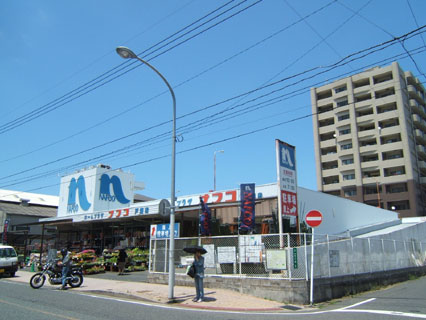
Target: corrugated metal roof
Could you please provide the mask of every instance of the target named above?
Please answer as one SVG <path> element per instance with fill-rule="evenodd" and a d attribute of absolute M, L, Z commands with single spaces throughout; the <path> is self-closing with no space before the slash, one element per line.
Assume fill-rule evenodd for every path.
<path fill-rule="evenodd" d="M 26 215 L 30 216 L 47 217 L 55 217 L 57 214 L 57 208 L 53 207 L 33 205 L 29 204 L 30 205 L 20 205 L 20 204 L 0 202 L 0 210 L 7 214 Z"/>

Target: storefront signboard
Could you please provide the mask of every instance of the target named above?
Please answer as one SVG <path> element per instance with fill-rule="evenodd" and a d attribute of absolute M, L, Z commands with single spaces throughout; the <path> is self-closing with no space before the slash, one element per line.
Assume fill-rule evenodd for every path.
<path fill-rule="evenodd" d="M 95 167 L 77 172 L 66 176 L 61 179 L 60 194 L 58 210 L 58 217 L 66 217 L 83 214 L 92 214 L 96 212 L 122 209 L 128 207 L 133 203 L 134 175 L 130 173 L 123 172 L 119 170 L 111 170 L 109 166 L 100 165 Z"/>
<path fill-rule="evenodd" d="M 280 208 L 282 216 L 293 216 L 297 217 L 298 213 L 297 206 L 297 181 L 296 170 L 295 147 L 276 139 L 277 164 L 278 182 L 280 201 Z"/>
<path fill-rule="evenodd" d="M 91 213 L 86 213 L 78 215 L 72 216 L 73 222 L 76 222 L 98 220 L 115 219 L 146 215 L 154 215 L 161 214 L 161 209 L 166 202 L 166 206 L 169 206 L 169 201 L 164 199 L 160 200 L 157 200 L 146 202 L 142 205 L 132 207 L 113 210 L 106 211 L 102 211 Z"/>
<path fill-rule="evenodd" d="M 150 225 L 150 235 L 152 239 L 166 239 L 170 238 L 170 224 L 158 224 L 154 225 Z M 180 236 L 180 223 L 175 223 L 174 232 L 174 237 L 177 238 Z"/>

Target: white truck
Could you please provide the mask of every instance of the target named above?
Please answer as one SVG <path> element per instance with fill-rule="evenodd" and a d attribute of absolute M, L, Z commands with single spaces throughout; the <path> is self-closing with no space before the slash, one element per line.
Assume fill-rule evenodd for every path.
<path fill-rule="evenodd" d="M 4 274 L 8 274 L 12 277 L 14 277 L 16 272 L 18 269 L 18 259 L 17 254 L 14 248 L 11 246 L 0 244 L 0 276 Z"/>

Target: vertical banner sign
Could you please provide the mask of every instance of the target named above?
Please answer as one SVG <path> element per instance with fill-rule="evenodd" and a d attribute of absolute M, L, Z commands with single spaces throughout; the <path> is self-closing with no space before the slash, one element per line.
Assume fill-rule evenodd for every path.
<path fill-rule="evenodd" d="M 200 235 L 203 236 L 211 236 L 211 214 L 210 210 L 207 205 L 200 196 L 201 211 L 199 219 L 200 227 Z"/>
<path fill-rule="evenodd" d="M 297 181 L 296 170 L 295 147 L 276 139 L 277 165 L 280 194 L 281 212 L 282 216 L 291 216 L 298 217 L 297 198 Z"/>
<path fill-rule="evenodd" d="M 239 226 L 240 230 L 249 231 L 253 230 L 255 227 L 255 184 L 240 184 L 240 199 L 241 203 L 240 205 L 241 211 L 240 220 L 240 224 Z"/>
<path fill-rule="evenodd" d="M 4 221 L 3 236 L 2 243 L 5 244 L 7 244 L 7 236 L 9 221 L 9 219 L 7 219 Z"/>

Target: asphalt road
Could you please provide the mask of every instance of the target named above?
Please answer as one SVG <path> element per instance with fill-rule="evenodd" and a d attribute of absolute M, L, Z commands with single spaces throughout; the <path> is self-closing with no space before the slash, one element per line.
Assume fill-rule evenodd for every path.
<path fill-rule="evenodd" d="M 0 278 L 0 319 L 14 320 L 19 319 L 147 319 L 189 319 L 193 320 L 200 319 L 219 319 L 223 320 L 234 319 L 254 320 L 263 319 L 319 319 L 324 320 L 351 319 L 402 319 L 413 318 L 426 319 L 426 277 L 405 282 L 388 288 L 343 299 L 320 305 L 319 308 L 308 308 L 303 310 L 272 313 L 215 312 L 204 310 L 184 309 L 171 305 L 151 305 L 137 301 L 127 301 L 123 299 L 86 295 L 71 290 L 63 291 L 46 287 L 36 290 L 32 289 L 28 284 L 7 281 L 7 278 Z"/>

